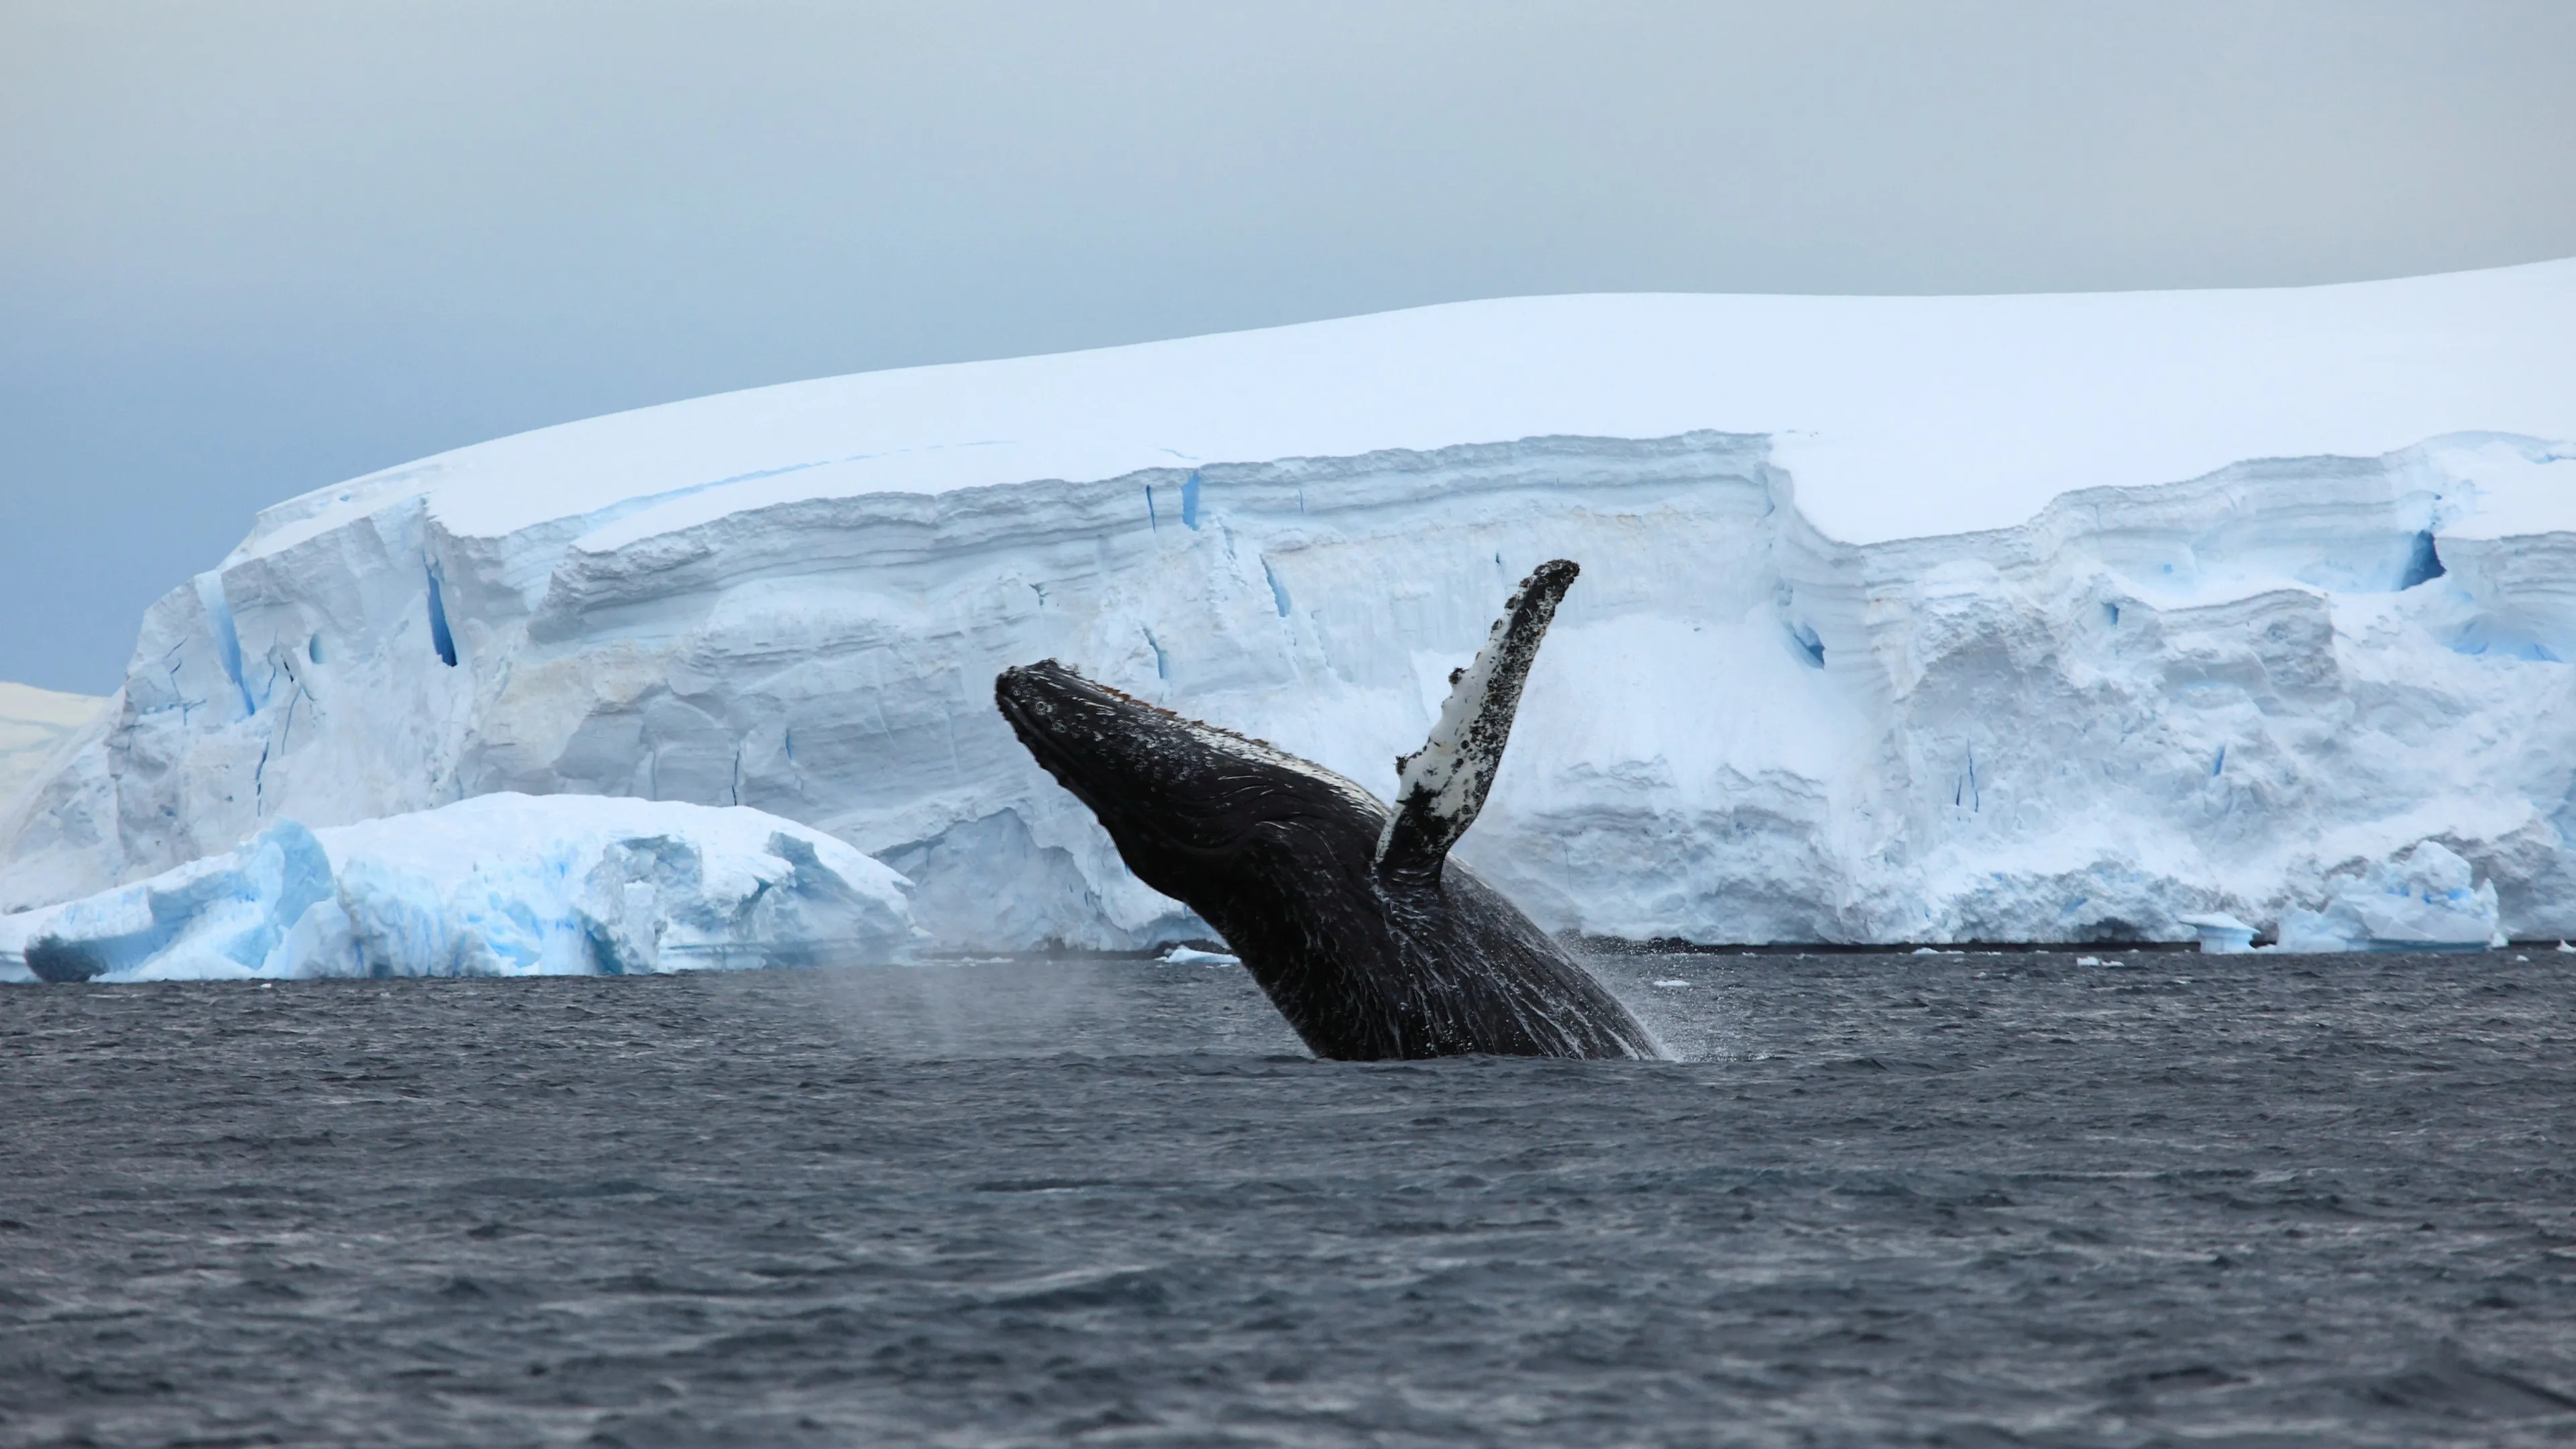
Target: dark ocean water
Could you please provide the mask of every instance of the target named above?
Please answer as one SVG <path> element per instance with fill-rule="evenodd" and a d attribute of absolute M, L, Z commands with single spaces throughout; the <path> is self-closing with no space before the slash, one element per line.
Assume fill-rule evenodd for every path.
<path fill-rule="evenodd" d="M 1639 1065 L 1476 1059 L 1350 1066 L 1308 1060 L 1239 969 L 1092 961 L 627 979 L 0 989 L 0 1443 L 809 1444 L 2576 1444 L 2576 955 L 2470 957 L 2268 958 L 2005 956 L 1623 958 L 1603 969 L 1693 1061 Z"/>

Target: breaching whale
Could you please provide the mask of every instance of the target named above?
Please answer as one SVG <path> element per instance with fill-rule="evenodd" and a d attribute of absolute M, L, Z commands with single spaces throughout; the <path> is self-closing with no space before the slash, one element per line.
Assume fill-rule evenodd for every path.
<path fill-rule="evenodd" d="M 1542 929 L 1447 854 L 1478 814 L 1499 764 L 1529 667 L 1578 566 L 1562 559 L 1542 565 L 1519 586 L 1471 666 L 1452 674 L 1452 691 L 1423 748 L 1401 759 L 1394 809 L 1351 780 L 1253 739 L 1164 710 L 1088 679 L 1054 660 L 1004 670 L 996 680 L 996 703 L 1040 765 L 1096 814 L 1130 869 L 1148 885 L 1187 904 L 1220 933 L 1308 1046 L 1327 1059 L 1368 1060 L 1480 1053 L 1645 1059 L 1664 1055 L 1650 1032 Z"/>

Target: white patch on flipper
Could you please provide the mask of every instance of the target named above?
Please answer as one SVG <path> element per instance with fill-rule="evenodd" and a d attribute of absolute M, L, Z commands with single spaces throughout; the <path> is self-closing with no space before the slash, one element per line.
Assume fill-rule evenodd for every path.
<path fill-rule="evenodd" d="M 1503 754 L 1527 674 L 1559 602 L 1579 571 L 1571 561 L 1557 560 L 1539 566 L 1513 593 L 1471 665 L 1452 675 L 1452 690 L 1422 749 L 1398 760 L 1399 779 L 1394 810 L 1381 833 L 1377 854 L 1380 867 L 1436 865 L 1478 815 Z"/>

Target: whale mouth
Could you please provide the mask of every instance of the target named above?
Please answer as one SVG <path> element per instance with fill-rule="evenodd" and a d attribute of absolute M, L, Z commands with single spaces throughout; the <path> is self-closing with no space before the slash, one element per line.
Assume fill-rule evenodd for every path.
<path fill-rule="evenodd" d="M 1031 706 L 1031 695 L 1035 688 L 1033 677 L 1034 665 L 1006 668 L 995 678 L 995 704 L 1025 740 L 1036 727 L 1036 718 Z"/>
<path fill-rule="evenodd" d="M 1113 834 L 1127 825 L 1167 838 L 1187 837 L 1203 848 L 1230 848 L 1246 827 L 1272 815 L 1313 813 L 1295 800 L 1321 792 L 1374 840 L 1387 809 L 1375 796 L 1343 776 L 1257 739 L 1185 716 L 1087 677 L 1051 658 L 1002 670 L 995 679 L 995 704 L 1041 769 L 1092 809 Z"/>
<path fill-rule="evenodd" d="M 1026 746 L 1044 762 L 1061 756 L 1072 743 L 1075 722 L 1067 717 L 1079 703 L 1093 706 L 1082 714 L 1114 708 L 1109 698 L 1081 699 L 1086 693 L 1107 697 L 1109 693 L 1053 659 L 1006 669 L 995 680 L 995 703 Z"/>
<path fill-rule="evenodd" d="M 1214 749 L 1272 752 L 1267 745 L 1187 717 L 1090 678 L 1055 659 L 1003 669 L 995 681 L 996 704 L 1034 754 L 1070 759 L 1079 751 L 1087 757 L 1100 748 L 1131 748 L 1142 734 L 1157 732 L 1184 737 Z"/>
<path fill-rule="evenodd" d="M 1102 802 L 1092 799 L 1092 784 L 1107 784 L 1116 773 L 1113 761 L 1152 716 L 1166 713 L 1091 680 L 1053 659 L 1003 670 L 995 680 L 995 703 L 1024 746 L 1047 773 L 1098 809 Z"/>

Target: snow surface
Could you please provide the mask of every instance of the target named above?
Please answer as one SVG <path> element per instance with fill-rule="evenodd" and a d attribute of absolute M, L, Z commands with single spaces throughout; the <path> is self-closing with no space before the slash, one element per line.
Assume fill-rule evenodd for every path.
<path fill-rule="evenodd" d="M 1553 435 L 1646 438 L 1706 429 L 1772 435 L 1812 521 L 1829 537 L 1856 543 L 2011 526 L 2069 488 L 2169 483 L 2254 457 L 2381 453 L 2452 431 L 2576 437 L 2576 260 L 2412 279 L 2311 288 L 1971 297 L 1588 295 L 1486 301 L 1052 356 L 885 371 L 743 391 L 567 424 L 468 447 L 308 495 L 265 513 L 245 551 L 281 550 L 406 496 L 428 495 L 441 529 L 463 538 L 501 538 L 554 522 L 577 522 L 603 552 L 779 502 L 891 492 L 933 493 L 1042 479 L 1098 481 L 1176 465 L 1335 456 Z M 2576 527 L 2576 499 L 2540 499 L 2515 531 Z"/>
<path fill-rule="evenodd" d="M 889 961 L 908 953 L 912 934 L 902 877 L 833 838 L 757 811 L 639 800 L 501 793 L 432 810 L 315 832 L 290 819 L 276 820 L 243 845 L 124 887 L 42 910 L 0 917 L 0 980 L 87 979 L 115 982 L 225 978 L 648 973 L 706 967 Z"/>
<path fill-rule="evenodd" d="M 53 774 L 58 767 L 56 757 L 104 713 L 107 699 L 40 689 L 16 683 L 0 682 L 0 810 Z"/>
<path fill-rule="evenodd" d="M 2576 450 L 2576 262 L 2312 290 L 2003 298 L 1572 297 L 1481 303 L 1083 354 L 829 379 L 648 409 L 483 444 L 277 505 L 227 561 L 154 606 L 108 723 L 0 827 L 0 908 L 65 900 L 230 849 L 285 816 L 328 827 L 510 789 L 753 806 L 829 832 L 911 877 L 919 922 L 949 948 L 1138 947 L 1206 936 L 1206 927 L 1129 877 L 1089 815 L 1030 762 L 990 704 L 995 671 L 1051 655 L 1160 704 L 1271 740 L 1388 794 L 1515 580 L 1552 556 L 1584 565 L 1535 669 L 1492 798 L 1458 854 L 1553 928 L 1710 941 L 2188 938 L 2193 913 L 2276 924 L 2436 840 L 2493 889 L 2513 935 L 2576 933 Z"/>

